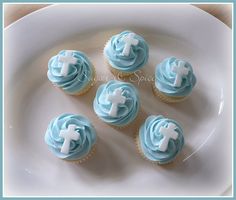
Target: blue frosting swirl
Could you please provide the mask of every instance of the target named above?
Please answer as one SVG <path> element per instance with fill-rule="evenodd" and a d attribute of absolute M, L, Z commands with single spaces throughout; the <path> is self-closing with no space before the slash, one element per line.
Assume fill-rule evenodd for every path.
<path fill-rule="evenodd" d="M 123 126 L 128 124 L 134 120 L 138 113 L 140 105 L 138 92 L 134 86 L 130 83 L 113 80 L 112 80 L 104 84 L 103 84 L 98 88 L 93 104 L 94 110 L 100 119 L 107 123 L 117 126 Z M 112 106 L 111 102 L 107 100 L 107 98 L 109 94 L 113 94 L 114 92 L 118 87 L 122 90 L 122 94 L 126 99 L 125 103 L 124 104 L 120 104 L 118 105 L 117 116 L 111 116 L 110 117 L 109 112 Z"/>
<path fill-rule="evenodd" d="M 133 37 L 139 41 L 137 45 L 131 45 L 130 53 L 128 57 L 122 54 L 123 50 L 125 46 L 125 42 L 123 40 L 124 36 L 126 36 L 130 33 L 133 33 L 129 31 L 125 31 L 121 33 L 113 36 L 112 37 L 107 43 L 104 49 L 104 54 L 108 61 L 111 66 L 116 69 L 120 70 L 124 72 L 133 72 L 139 69 L 147 63 L 149 55 L 149 49 L 147 44 L 145 40 L 140 36 L 136 34 Z"/>
<path fill-rule="evenodd" d="M 158 65 L 157 65 L 155 73 L 155 85 L 158 90 L 165 94 L 169 96 L 174 96 L 178 97 L 187 96 L 192 90 L 196 83 L 196 78 L 194 74 L 193 75 L 193 70 L 191 64 L 182 60 L 178 59 L 174 57 L 171 57 L 166 59 Z M 178 66 L 179 61 L 180 62 L 185 62 L 184 67 L 188 68 L 189 70 L 188 74 L 182 76 L 182 80 L 181 85 L 180 87 L 175 87 L 174 84 L 176 74 L 172 69 L 173 66 Z"/>
<path fill-rule="evenodd" d="M 142 152 L 146 158 L 152 161 L 158 162 L 160 164 L 164 164 L 169 162 L 172 161 L 181 150 L 184 144 L 184 141 L 183 132 L 179 124 L 175 121 L 171 119 L 165 118 L 162 115 L 156 116 L 153 115 L 148 117 L 142 125 L 139 130 L 139 145 L 142 151 Z M 176 140 L 172 139 L 169 140 L 168 147 L 166 151 L 164 152 L 159 150 L 160 146 L 160 142 L 162 141 L 163 137 L 163 136 L 160 132 L 160 128 L 164 126 L 164 127 L 168 127 L 168 123 L 172 123 L 176 125 L 175 131 L 178 133 L 178 137 Z"/>
<path fill-rule="evenodd" d="M 47 129 L 45 136 L 45 141 L 51 151 L 58 157 L 62 159 L 69 160 L 75 160 L 80 159 L 84 157 L 89 154 L 89 153 L 96 141 L 96 134 L 95 130 L 92 125 L 87 118 L 84 117 L 79 115 L 67 114 L 62 114 L 51 121 Z M 77 141 L 71 140 L 70 143 L 69 153 L 67 154 L 61 153 L 61 149 L 65 139 L 59 136 L 61 130 L 67 129 L 69 125 L 71 125 L 72 124 L 77 126 L 76 131 L 80 136 L 78 140 Z"/>
<path fill-rule="evenodd" d="M 66 54 L 66 50 L 61 50 L 57 55 L 52 57 L 49 61 L 48 66 L 48 70 L 47 75 L 49 80 L 55 85 L 59 87 L 65 91 L 70 94 L 75 94 L 81 91 L 86 87 L 88 83 L 90 83 L 93 77 L 93 68 L 91 63 L 85 54 L 79 51 L 77 51 L 73 50 L 72 56 L 77 59 L 77 63 L 75 64 L 70 64 L 68 73 L 65 77 L 60 73 L 62 69 L 63 63 L 59 61 L 59 57 L 61 56 L 65 56 Z"/>

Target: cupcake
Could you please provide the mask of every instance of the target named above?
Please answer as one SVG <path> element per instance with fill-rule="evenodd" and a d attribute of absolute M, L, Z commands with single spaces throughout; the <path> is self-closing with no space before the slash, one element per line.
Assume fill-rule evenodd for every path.
<path fill-rule="evenodd" d="M 47 129 L 45 136 L 45 141 L 49 148 L 52 153 L 57 157 L 64 160 L 71 161 L 77 161 L 81 162 L 87 160 L 92 154 L 95 149 L 96 133 L 94 128 L 88 119 L 84 117 L 79 115 L 69 114 L 62 114 L 51 121 Z"/>
<path fill-rule="evenodd" d="M 171 119 L 165 118 L 161 115 L 157 116 L 151 115 L 153 116 L 149 116 L 141 126 L 137 135 L 136 136 L 136 141 L 138 148 L 140 154 L 146 159 L 154 163 L 165 164 L 169 163 L 174 160 L 181 150 L 184 144 L 183 132 L 180 125 L 175 121 Z"/>
<path fill-rule="evenodd" d="M 104 51 L 104 55 L 109 65 L 110 69 L 113 73 L 114 74 L 119 76 L 120 77 L 128 76 L 134 73 L 135 71 L 140 69 L 147 63 L 149 54 L 149 49 L 147 44 L 145 40 L 140 36 L 130 31 L 125 31 L 121 33 L 113 36 L 112 36 L 105 46 Z"/>
<path fill-rule="evenodd" d="M 85 93 L 85 92 L 89 90 L 93 83 L 95 74 L 94 67 L 85 54 L 79 51 L 71 50 L 62 50 L 56 55 L 52 57 L 49 61 L 48 66 L 48 70 L 47 75 L 49 80 L 56 86 L 62 89 L 62 90 L 68 94 L 73 95 L 80 95 Z"/>
<path fill-rule="evenodd" d="M 138 92 L 134 86 L 130 83 L 112 80 L 104 84 L 103 84 L 98 88 L 93 104 L 94 110 L 98 117 L 103 121 L 111 125 L 118 127 L 123 127 L 129 125 L 135 119 L 139 112 L 140 104 Z"/>
<path fill-rule="evenodd" d="M 172 103 L 179 102 L 183 100 L 188 96 L 189 96 L 192 90 L 196 83 L 196 78 L 193 72 L 193 70 L 191 64 L 183 60 L 178 59 L 174 57 L 171 57 L 166 59 L 159 64 L 156 68 L 155 75 L 155 83 L 153 87 L 154 93 L 163 101 L 167 103 Z"/>

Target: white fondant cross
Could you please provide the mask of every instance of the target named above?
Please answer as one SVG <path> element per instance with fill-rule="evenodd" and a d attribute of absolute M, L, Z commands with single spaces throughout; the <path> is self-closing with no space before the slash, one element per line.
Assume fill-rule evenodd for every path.
<path fill-rule="evenodd" d="M 122 93 L 122 89 L 121 88 L 117 88 L 117 90 L 116 88 L 113 94 L 109 94 L 107 100 L 111 102 L 112 104 L 111 108 L 109 112 L 109 115 L 115 117 L 117 116 L 118 104 L 124 104 L 126 100 L 126 97 L 121 94 Z"/>
<path fill-rule="evenodd" d="M 163 136 L 163 138 L 160 145 L 159 150 L 163 152 L 165 152 L 167 150 L 168 146 L 169 140 L 172 139 L 176 140 L 178 137 L 178 132 L 175 131 L 176 125 L 173 123 L 168 123 L 168 126 L 166 128 L 162 126 L 160 129 L 160 132 Z"/>
<path fill-rule="evenodd" d="M 76 125 L 72 124 L 70 124 L 66 130 L 61 130 L 59 136 L 63 138 L 64 138 L 64 142 L 61 149 L 61 153 L 68 154 L 69 152 L 70 144 L 71 140 L 75 140 L 76 142 L 80 137 L 80 135 L 75 131 Z"/>
<path fill-rule="evenodd" d="M 135 45 L 134 46 L 138 45 L 139 40 L 138 40 L 134 38 L 135 34 L 133 33 L 129 33 L 128 35 L 124 36 L 123 40 L 125 43 L 125 44 L 122 54 L 125 56 L 129 56 L 130 52 L 131 45 Z"/>
<path fill-rule="evenodd" d="M 62 66 L 60 74 L 63 76 L 64 76 L 68 75 L 69 67 L 70 64 L 75 64 L 77 63 L 77 59 L 74 57 L 73 56 L 73 51 L 69 51 L 69 50 L 65 52 L 65 56 L 61 55 L 59 57 L 59 62 L 62 62 L 63 64 L 63 66 Z"/>
<path fill-rule="evenodd" d="M 176 75 L 174 85 L 176 87 L 180 87 L 182 82 L 182 77 L 183 75 L 187 75 L 189 71 L 189 69 L 185 67 L 185 62 L 181 61 L 179 61 L 178 65 L 173 66 L 172 71 L 176 73 Z"/>

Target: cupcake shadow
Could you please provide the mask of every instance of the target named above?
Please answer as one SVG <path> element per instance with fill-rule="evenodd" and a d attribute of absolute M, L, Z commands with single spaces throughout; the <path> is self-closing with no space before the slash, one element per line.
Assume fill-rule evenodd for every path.
<path fill-rule="evenodd" d="M 212 117 L 212 112 L 216 112 L 210 102 L 205 95 L 205 94 L 198 90 L 194 91 L 193 91 L 192 95 L 182 102 L 174 104 L 168 104 L 169 108 L 167 111 L 166 116 L 178 120 L 182 126 L 184 131 L 188 136 L 196 132 L 193 130 L 196 130 L 200 128 L 200 124 L 206 120 L 208 120 L 211 115 Z"/>
<path fill-rule="evenodd" d="M 90 89 L 85 93 L 81 95 L 71 95 L 71 100 L 75 102 L 76 103 L 77 101 L 81 101 L 79 102 L 87 105 L 92 105 L 93 103 L 94 98 L 96 94 L 96 92 L 100 84 L 98 83 L 100 82 L 95 81 Z"/>
<path fill-rule="evenodd" d="M 158 170 L 166 171 L 168 173 L 176 173 L 181 176 L 181 174 L 192 176 L 200 171 L 201 171 L 203 164 L 201 161 L 200 156 L 199 158 L 197 154 L 192 148 L 192 147 L 186 144 L 185 145 L 182 150 L 182 151 L 172 162 L 165 164 L 159 165 L 161 164 L 152 164 L 155 165 L 153 166 L 158 168 Z"/>
<path fill-rule="evenodd" d="M 202 171 L 202 167 L 203 168 L 205 164 L 198 155 L 195 151 L 194 149 L 193 149 L 189 146 L 185 145 L 185 146 L 181 155 L 178 156 L 180 157 L 175 160 L 177 161 L 172 163 L 174 164 L 171 164 L 164 169 L 168 171 L 172 170 L 176 173 L 181 176 L 182 175 L 189 176 L 193 176 L 197 174 Z"/>
<path fill-rule="evenodd" d="M 209 100 L 205 95 L 204 93 L 203 93 L 199 90 L 194 90 L 192 93 L 185 101 L 174 104 L 170 104 L 168 105 L 177 111 L 182 113 L 187 116 L 191 116 L 191 118 L 197 121 L 199 121 L 203 120 L 211 115 L 212 115 L 213 109 L 212 105 Z"/>
<path fill-rule="evenodd" d="M 99 179 L 105 179 L 120 180 L 126 177 L 130 173 L 125 166 L 125 160 L 122 160 L 120 155 L 111 145 L 106 142 L 101 138 L 99 138 L 99 139 L 96 146 L 96 151 L 92 157 L 88 160 L 82 163 L 75 163 L 72 167 L 72 169 L 80 173 L 77 173 L 80 179 L 83 179 L 88 181 L 88 182 L 92 181 L 90 179 L 98 180 Z"/>
<path fill-rule="evenodd" d="M 144 123 L 145 120 L 148 116 L 148 114 L 141 106 L 139 112 L 137 116 L 134 120 L 134 121 L 130 123 L 130 124 L 123 127 L 111 126 L 112 128 L 116 129 L 119 133 L 124 134 L 132 138 L 133 138 L 136 133 L 138 132 L 139 128 L 140 127 L 142 123 Z"/>

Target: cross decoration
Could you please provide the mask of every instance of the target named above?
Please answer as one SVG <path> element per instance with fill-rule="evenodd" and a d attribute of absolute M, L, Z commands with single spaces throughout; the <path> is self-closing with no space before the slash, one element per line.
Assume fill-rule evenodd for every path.
<path fill-rule="evenodd" d="M 73 139 L 75 141 L 79 140 L 80 136 L 76 131 L 75 128 L 76 130 L 76 125 L 72 124 L 70 124 L 66 130 L 61 130 L 59 136 L 63 138 L 64 138 L 64 142 L 61 149 L 61 153 L 68 154 L 69 152 L 70 147 L 70 143 Z"/>
<path fill-rule="evenodd" d="M 176 125 L 173 123 L 168 123 L 167 127 L 162 126 L 160 129 L 160 133 L 163 135 L 163 139 L 161 141 L 161 145 L 160 143 L 159 149 L 160 151 L 165 152 L 167 150 L 168 146 L 169 140 L 172 139 L 176 140 L 178 137 L 178 132 L 174 129 L 176 129 Z"/>
<path fill-rule="evenodd" d="M 176 87 L 180 87 L 182 83 L 182 78 L 183 76 L 188 74 L 189 73 L 189 69 L 185 67 L 185 62 L 183 61 L 179 61 L 177 65 L 173 66 L 172 71 L 176 73 L 175 81 L 174 82 L 174 86 Z"/>
<path fill-rule="evenodd" d="M 135 45 L 134 46 L 138 45 L 139 42 L 140 41 L 134 38 L 135 34 L 134 33 L 130 33 L 128 34 L 127 35 L 123 37 L 123 42 L 124 40 L 125 44 L 122 54 L 125 56 L 129 56 L 131 47 L 131 45 Z"/>
<path fill-rule="evenodd" d="M 111 108 L 108 114 L 113 117 L 116 117 L 117 116 L 118 106 L 120 104 L 124 104 L 126 100 L 126 97 L 122 95 L 122 89 L 120 88 L 118 88 L 114 90 L 113 94 L 109 94 L 107 98 L 107 100 L 111 102 L 112 104 Z"/>
<path fill-rule="evenodd" d="M 59 62 L 62 62 L 63 64 L 63 66 L 62 66 L 60 74 L 63 76 L 67 76 L 69 71 L 69 65 L 71 64 L 75 65 L 76 64 L 78 60 L 77 58 L 73 57 L 73 51 L 69 50 L 68 49 L 65 53 L 65 55 L 60 55 L 59 58 Z"/>

